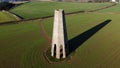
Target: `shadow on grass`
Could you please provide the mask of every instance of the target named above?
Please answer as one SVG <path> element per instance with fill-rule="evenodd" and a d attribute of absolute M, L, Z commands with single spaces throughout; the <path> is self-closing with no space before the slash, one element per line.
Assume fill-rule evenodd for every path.
<path fill-rule="evenodd" d="M 86 41 L 98 31 L 106 25 L 112 21 L 112 20 L 109 19 L 101 23 L 90 29 L 75 37 L 68 41 L 69 53 L 68 52 L 67 56 L 73 52 L 74 51 Z"/>

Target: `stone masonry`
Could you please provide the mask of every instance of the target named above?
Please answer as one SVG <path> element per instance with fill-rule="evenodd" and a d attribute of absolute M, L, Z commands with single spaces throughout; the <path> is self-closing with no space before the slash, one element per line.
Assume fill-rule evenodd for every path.
<path fill-rule="evenodd" d="M 67 43 L 67 37 L 66 24 L 65 19 L 64 10 L 60 9 L 56 10 L 55 9 L 54 18 L 53 30 L 52 43 L 51 52 L 51 56 L 53 56 L 57 58 L 58 59 L 62 58 L 66 58 L 67 46 L 66 47 Z"/>

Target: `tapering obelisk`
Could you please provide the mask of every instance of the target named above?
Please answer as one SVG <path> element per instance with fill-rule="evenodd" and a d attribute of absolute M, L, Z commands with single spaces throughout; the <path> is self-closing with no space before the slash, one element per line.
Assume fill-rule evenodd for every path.
<path fill-rule="evenodd" d="M 54 17 L 53 30 L 52 42 L 51 55 L 52 56 L 56 57 L 58 59 L 62 58 L 66 58 L 66 52 L 68 52 L 67 47 L 67 39 L 68 41 L 67 36 L 66 26 L 65 17 L 64 10 L 62 9 L 57 9 L 56 11 L 55 9 Z"/>

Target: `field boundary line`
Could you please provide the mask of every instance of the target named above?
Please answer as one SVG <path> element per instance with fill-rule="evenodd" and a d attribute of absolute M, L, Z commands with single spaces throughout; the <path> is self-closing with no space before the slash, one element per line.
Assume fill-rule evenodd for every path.
<path fill-rule="evenodd" d="M 16 20 L 22 20 L 20 17 L 15 14 L 5 10 L 3 10 L 1 11 L 9 14 L 16 18 Z"/>
<path fill-rule="evenodd" d="M 49 18 L 54 17 L 54 15 L 48 16 L 37 18 L 24 19 L 22 19 L 22 17 L 19 16 L 14 13 L 10 12 L 11 13 L 19 17 L 20 18 L 21 18 L 21 20 L 15 21 L 10 21 L 4 22 L 0 22 L 0 25 L 4 25 L 13 24 L 17 24 L 21 22 L 30 21 L 34 20 L 45 19 Z M 67 13 L 64 14 L 67 15 L 68 15 L 81 13 L 90 12 L 95 12 L 99 10 L 105 9 L 116 5 L 116 3 L 112 3 L 111 5 L 105 6 L 97 9 L 85 11 L 78 11 Z"/>

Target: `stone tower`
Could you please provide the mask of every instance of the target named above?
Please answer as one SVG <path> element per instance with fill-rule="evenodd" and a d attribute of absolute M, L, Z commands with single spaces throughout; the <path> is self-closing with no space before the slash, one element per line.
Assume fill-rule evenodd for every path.
<path fill-rule="evenodd" d="M 65 17 L 64 10 L 62 9 L 57 9 L 59 10 L 55 10 L 54 18 L 53 31 L 52 42 L 51 55 L 52 56 L 56 57 L 58 59 L 62 58 L 66 58 L 66 53 L 68 52 L 67 45 L 67 39 L 68 41 L 67 36 L 66 26 Z"/>

